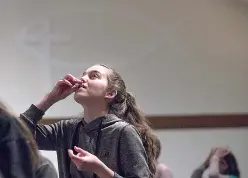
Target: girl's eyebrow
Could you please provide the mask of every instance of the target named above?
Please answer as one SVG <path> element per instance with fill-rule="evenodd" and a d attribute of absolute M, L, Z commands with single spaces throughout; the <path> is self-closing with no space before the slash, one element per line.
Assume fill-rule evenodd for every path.
<path fill-rule="evenodd" d="M 89 71 L 89 73 L 97 73 L 101 75 L 101 73 L 100 72 L 96 70 L 91 70 L 93 71 Z M 87 74 L 87 72 L 83 72 L 82 76 L 83 74 L 83 76 Z"/>

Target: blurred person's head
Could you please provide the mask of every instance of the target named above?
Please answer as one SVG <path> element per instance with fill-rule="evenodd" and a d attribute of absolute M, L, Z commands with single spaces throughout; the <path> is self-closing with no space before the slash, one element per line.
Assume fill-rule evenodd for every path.
<path fill-rule="evenodd" d="M 229 153 L 219 161 L 219 169 L 221 170 L 219 170 L 221 174 L 230 175 L 231 175 L 235 176 L 239 178 L 240 177 L 240 173 L 237 161 L 233 153 L 231 152 Z"/>
<path fill-rule="evenodd" d="M 30 153 L 32 157 L 32 160 L 35 166 L 38 162 L 39 158 L 39 154 L 35 139 L 34 139 L 32 134 L 25 124 L 19 119 L 16 117 L 14 115 L 3 102 L 0 101 L 0 123 L 4 116 L 4 119 L 11 119 L 15 121 L 18 125 L 20 128 L 22 133 L 19 134 L 23 134 L 24 138 L 25 136 L 26 141 L 28 144 L 30 149 Z M 21 152 L 20 153 L 21 155 Z"/>

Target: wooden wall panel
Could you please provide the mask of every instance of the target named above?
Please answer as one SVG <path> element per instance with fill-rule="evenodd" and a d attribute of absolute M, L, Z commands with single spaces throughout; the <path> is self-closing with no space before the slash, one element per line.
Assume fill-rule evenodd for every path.
<path fill-rule="evenodd" d="M 147 117 L 150 122 L 152 127 L 155 129 L 174 129 L 201 128 L 222 128 L 243 127 L 248 127 L 248 114 L 229 114 L 225 115 L 201 115 L 169 116 L 151 116 Z M 57 122 L 61 119 L 57 118 L 46 118 L 41 121 L 41 123 L 45 124 L 49 124 Z M 66 119 L 67 118 L 62 118 L 62 119 Z"/>

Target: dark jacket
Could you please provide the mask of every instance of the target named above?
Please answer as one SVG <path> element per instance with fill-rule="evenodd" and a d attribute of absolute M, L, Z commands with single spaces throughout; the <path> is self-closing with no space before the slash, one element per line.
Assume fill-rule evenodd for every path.
<path fill-rule="evenodd" d="M 67 150 L 73 148 L 73 146 L 78 146 L 80 138 L 84 143 L 82 148 L 96 155 L 99 159 L 115 172 L 115 177 L 118 178 L 126 177 L 139 178 L 146 178 L 150 177 L 150 173 L 147 161 L 147 156 L 139 134 L 134 127 L 111 114 L 105 116 L 97 119 L 88 124 L 79 119 L 63 120 L 54 124 L 46 125 L 41 125 L 36 123 L 43 117 L 44 113 L 35 106 L 33 104 L 25 113 L 21 114 L 21 118 L 27 123 L 34 134 L 40 150 L 57 150 L 58 163 L 60 178 L 71 178 L 70 169 L 70 161 Z M 80 173 L 83 177 L 87 177 L 86 174 Z M 93 153 L 91 152 L 96 150 L 100 150 Z"/>
<path fill-rule="evenodd" d="M 47 159 L 41 156 L 37 165 L 34 165 L 31 155 L 31 152 L 28 140 L 25 137 L 18 121 L 13 117 L 8 114 L 4 111 L 0 110 L 0 173 L 3 178 L 49 178 L 57 178 L 57 174 L 54 168 Z"/>

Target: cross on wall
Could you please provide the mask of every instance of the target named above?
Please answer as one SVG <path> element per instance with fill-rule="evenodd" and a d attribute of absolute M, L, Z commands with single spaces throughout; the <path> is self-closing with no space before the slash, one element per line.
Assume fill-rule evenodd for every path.
<path fill-rule="evenodd" d="M 35 50 L 35 58 L 36 58 L 46 66 L 46 76 L 49 81 L 49 86 L 54 85 L 51 80 L 52 80 L 51 70 L 52 64 L 52 60 L 54 59 L 53 54 L 52 47 L 55 45 L 63 45 L 70 41 L 70 37 L 66 35 L 55 33 L 52 32 L 52 25 L 50 20 L 44 20 L 37 22 L 29 26 L 24 29 L 24 33 L 22 37 L 22 40 L 24 45 L 30 52 L 36 48 L 34 47 L 39 47 L 40 51 Z M 35 33 L 30 33 L 30 29 L 35 27 L 39 27 L 39 29 L 37 29 Z"/>

